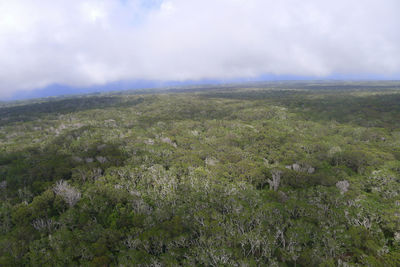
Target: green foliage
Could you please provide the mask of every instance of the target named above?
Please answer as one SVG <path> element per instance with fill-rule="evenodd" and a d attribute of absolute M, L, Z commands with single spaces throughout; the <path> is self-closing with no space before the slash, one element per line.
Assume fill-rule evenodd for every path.
<path fill-rule="evenodd" d="M 399 92 L 392 83 L 380 85 L 332 84 L 277 83 L 273 89 L 255 87 L 245 88 L 219 88 L 215 90 L 153 93 L 149 92 L 80 97 L 11 104 L 0 109 L 0 266 L 351 266 L 400 266 L 400 260 L 400 163 L 400 127 Z M 70 192 L 81 193 L 72 206 L 66 203 Z M 56 182 L 68 186 L 69 191 L 55 190 Z"/>

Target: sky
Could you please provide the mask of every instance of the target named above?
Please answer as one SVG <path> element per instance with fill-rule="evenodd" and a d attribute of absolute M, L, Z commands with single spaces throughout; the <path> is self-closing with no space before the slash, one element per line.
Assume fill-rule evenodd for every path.
<path fill-rule="evenodd" d="M 73 92 L 81 88 L 87 88 L 116 89 L 118 84 L 135 87 L 138 83 L 150 86 L 162 84 L 209 81 L 256 80 L 262 77 L 289 77 L 319 79 L 340 77 L 384 79 L 400 79 L 400 0 L 279 0 L 51 0 L 0 0 L 0 99 L 11 99 L 22 95 L 59 94 Z"/>

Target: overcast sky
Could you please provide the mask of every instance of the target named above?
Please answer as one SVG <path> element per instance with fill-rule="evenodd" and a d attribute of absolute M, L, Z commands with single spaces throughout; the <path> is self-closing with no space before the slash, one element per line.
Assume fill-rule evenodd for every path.
<path fill-rule="evenodd" d="M 60 84 L 78 87 L 98 85 L 127 80 L 144 80 L 177 81 L 211 79 L 249 78 L 267 74 L 303 76 L 319 78 L 330 77 L 336 74 L 365 77 L 374 76 L 400 79 L 400 0 L 273 0 L 105 0 L 101 1 L 71 0 L 0 0 L 0 98 L 6 98 L 21 91 L 34 90 L 54 84 Z"/>

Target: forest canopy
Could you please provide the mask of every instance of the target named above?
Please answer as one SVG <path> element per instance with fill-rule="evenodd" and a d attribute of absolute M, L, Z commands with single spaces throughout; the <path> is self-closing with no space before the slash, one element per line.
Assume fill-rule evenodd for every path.
<path fill-rule="evenodd" d="M 1 103 L 0 111 L 0 266 L 400 266 L 400 83 L 293 83 L 280 83 L 165 90 L 147 90 L 35 100 L 15 103 Z"/>

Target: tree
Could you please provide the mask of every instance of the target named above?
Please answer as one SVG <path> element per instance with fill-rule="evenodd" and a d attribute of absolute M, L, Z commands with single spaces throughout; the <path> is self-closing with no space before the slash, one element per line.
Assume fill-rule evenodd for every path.
<path fill-rule="evenodd" d="M 272 180 L 268 178 L 268 182 L 270 186 L 271 191 L 272 190 L 277 191 L 279 186 L 281 177 L 282 171 L 278 170 L 273 170 L 272 172 L 271 170 Z"/>
<path fill-rule="evenodd" d="M 68 185 L 67 181 L 61 180 L 56 183 L 56 184 L 53 188 L 53 190 L 55 194 L 62 197 L 67 204 L 71 207 L 72 207 L 79 201 L 81 197 L 81 193 L 76 189 Z"/>

